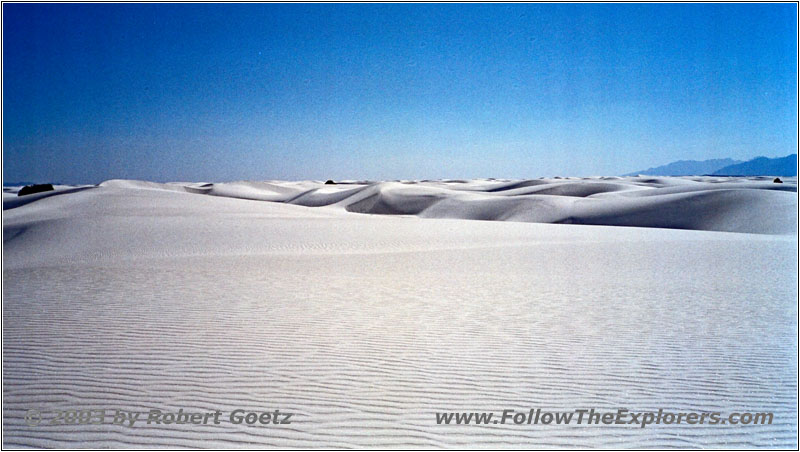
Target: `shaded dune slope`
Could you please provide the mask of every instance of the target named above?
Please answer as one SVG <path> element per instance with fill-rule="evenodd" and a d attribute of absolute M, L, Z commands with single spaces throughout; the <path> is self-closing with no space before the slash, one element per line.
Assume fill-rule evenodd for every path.
<path fill-rule="evenodd" d="M 743 178 L 695 177 L 680 178 L 644 176 L 621 178 L 562 178 L 529 180 L 419 181 L 371 182 L 353 180 L 329 186 L 317 181 L 286 182 L 280 181 L 213 183 L 159 183 L 125 180 L 110 180 L 99 185 L 117 188 L 180 191 L 203 195 L 282 203 L 310 207 L 327 207 L 365 214 L 396 215 L 415 215 L 426 218 L 438 218 L 666 228 L 773 234 L 791 234 L 796 231 L 797 185 L 795 177 L 777 185 L 761 177 Z M 21 202 L 4 198 L 4 209 L 17 207 Z"/>

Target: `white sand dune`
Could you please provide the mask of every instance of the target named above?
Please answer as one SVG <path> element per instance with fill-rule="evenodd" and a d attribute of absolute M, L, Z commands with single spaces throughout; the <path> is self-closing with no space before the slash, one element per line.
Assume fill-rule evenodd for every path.
<path fill-rule="evenodd" d="M 363 182 L 329 185 L 318 182 L 156 183 L 111 180 L 95 188 L 58 193 L 22 204 L 4 193 L 3 240 L 3 442 L 6 447 L 124 447 L 128 446 L 233 447 L 797 447 L 797 290 L 796 179 L 781 185 L 755 179 L 641 177 L 504 181 Z M 718 426 L 436 425 L 435 412 L 525 410 L 532 408 L 563 411 L 574 409 L 775 412 L 772 425 Z M 243 425 L 27 426 L 23 416 L 31 408 L 43 410 L 101 408 L 135 410 L 275 410 L 297 414 L 290 426 L 249 427 Z"/>
<path fill-rule="evenodd" d="M 319 182 L 244 182 L 213 184 L 158 184 L 136 181 L 107 181 L 102 186 L 180 190 L 217 196 L 277 202 L 312 207 L 326 206 L 343 208 L 351 212 L 392 215 L 417 215 L 427 218 L 438 218 L 647 227 L 775 234 L 794 234 L 796 230 L 797 183 L 795 177 L 778 185 L 763 177 L 743 178 L 696 177 L 691 178 L 643 177 L 622 178 L 544 179 L 516 181 L 453 181 L 353 183 L 337 185 L 325 185 Z"/>
<path fill-rule="evenodd" d="M 46 191 L 20 197 L 19 198 L 18 193 L 22 186 L 4 187 L 3 192 L 3 210 L 19 207 L 46 197 L 74 192 L 95 187 L 93 186 L 81 186 L 55 185 L 53 191 Z"/>

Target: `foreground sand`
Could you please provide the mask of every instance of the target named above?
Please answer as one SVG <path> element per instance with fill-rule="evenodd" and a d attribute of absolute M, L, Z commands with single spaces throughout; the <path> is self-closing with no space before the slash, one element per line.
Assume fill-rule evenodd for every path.
<path fill-rule="evenodd" d="M 502 447 L 595 446 L 606 447 L 796 447 L 797 278 L 796 183 L 777 188 L 768 181 L 631 180 L 610 181 L 623 187 L 612 192 L 605 181 L 573 181 L 559 194 L 495 195 L 545 184 L 504 181 L 326 186 L 312 183 L 160 184 L 113 180 L 98 187 L 41 197 L 26 204 L 4 195 L 3 342 L 4 446 L 155 446 Z M 527 410 L 532 407 L 558 411 L 580 409 L 617 410 L 774 411 L 774 423 L 766 426 L 449 426 L 436 425 L 434 412 Z M 27 426 L 22 418 L 28 409 L 56 410 L 95 407 L 134 410 L 280 410 L 297 414 L 291 426 Z M 543 220 L 542 215 L 564 215 L 546 222 L 641 222 L 700 230 L 517 222 Z M 489 213 L 508 222 L 442 218 L 481 218 Z M 357 211 L 416 215 L 362 215 Z M 707 185 L 732 183 L 718 192 Z M 555 191 L 562 181 L 548 181 Z"/>

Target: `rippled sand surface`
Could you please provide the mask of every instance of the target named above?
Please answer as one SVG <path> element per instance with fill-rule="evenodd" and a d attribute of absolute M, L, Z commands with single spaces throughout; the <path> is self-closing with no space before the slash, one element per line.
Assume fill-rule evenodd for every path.
<path fill-rule="evenodd" d="M 603 226 L 498 222 L 359 214 L 333 208 L 320 208 L 155 189 L 105 186 L 42 198 L 4 211 L 3 326 L 3 446 L 114 447 L 136 446 L 227 447 L 797 447 L 797 236 Z M 563 412 L 577 409 L 754 412 L 775 412 L 772 426 L 653 425 L 649 426 L 436 425 L 436 411 L 528 411 L 531 407 Z M 147 411 L 151 409 L 200 411 L 245 409 L 296 413 L 291 425 L 28 426 L 24 414 L 31 409 L 45 410 L 102 408 Z"/>

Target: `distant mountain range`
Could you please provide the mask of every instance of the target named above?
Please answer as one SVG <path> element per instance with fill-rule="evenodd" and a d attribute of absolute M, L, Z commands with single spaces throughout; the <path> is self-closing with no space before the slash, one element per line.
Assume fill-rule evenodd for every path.
<path fill-rule="evenodd" d="M 713 172 L 712 175 L 733 176 L 752 176 L 761 175 L 790 177 L 797 176 L 797 154 L 792 154 L 785 157 L 777 158 L 758 157 L 748 161 L 724 167 Z"/>
<path fill-rule="evenodd" d="M 739 161 L 728 158 L 722 159 L 714 159 L 701 161 L 687 160 L 678 161 L 665 165 L 625 174 L 624 176 L 633 176 L 641 174 L 659 176 L 715 175 L 724 176 L 755 176 L 759 175 L 788 177 L 797 176 L 797 154 L 792 154 L 785 157 L 777 158 L 758 157 L 748 161 Z"/>
<path fill-rule="evenodd" d="M 692 160 L 682 160 L 674 162 L 661 166 L 638 171 L 626 174 L 623 176 L 633 176 L 641 174 L 660 176 L 684 176 L 710 174 L 722 168 L 740 163 L 743 161 L 726 158 L 724 159 L 716 159 L 700 161 Z"/>

